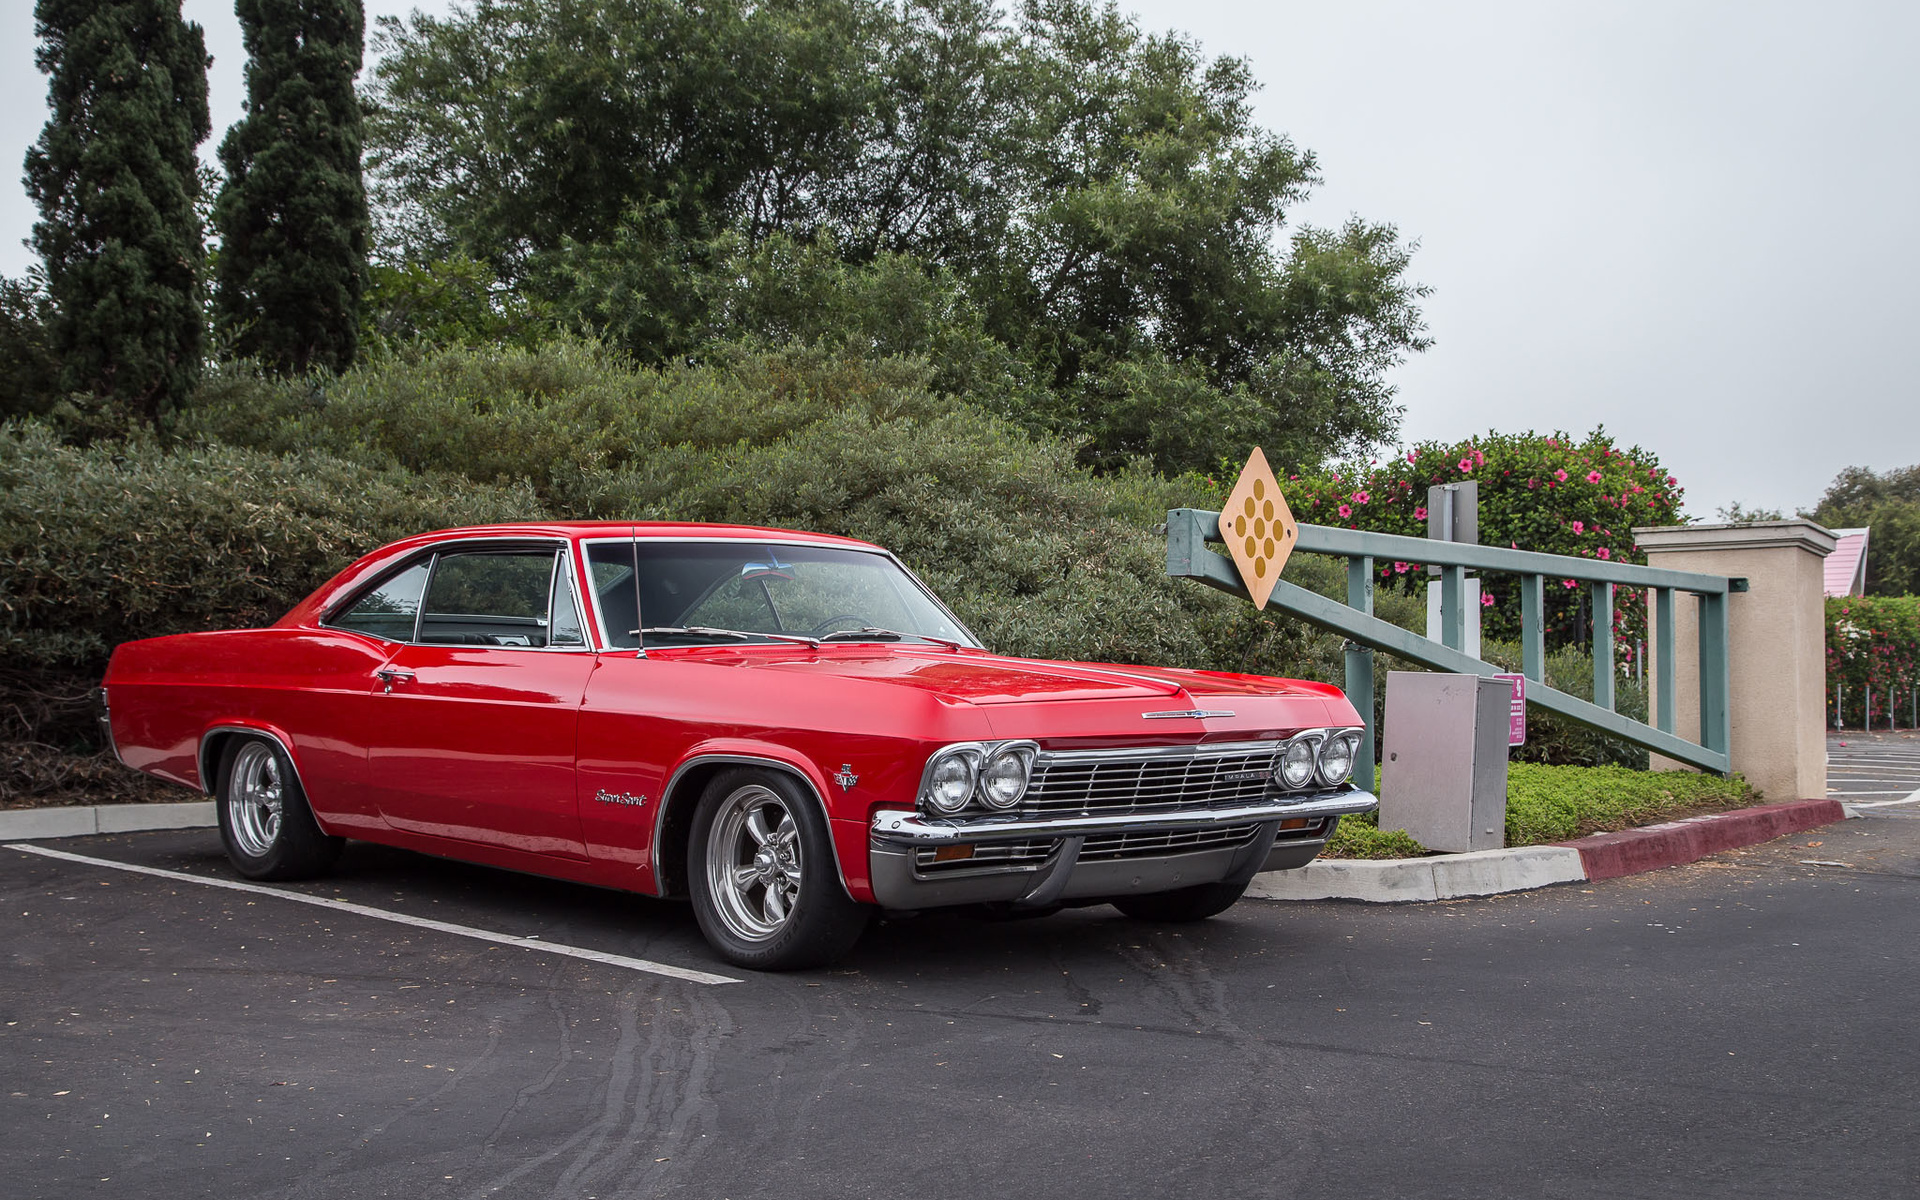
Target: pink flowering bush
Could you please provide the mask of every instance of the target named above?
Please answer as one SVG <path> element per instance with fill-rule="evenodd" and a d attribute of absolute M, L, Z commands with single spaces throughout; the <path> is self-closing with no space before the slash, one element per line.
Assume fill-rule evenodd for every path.
<path fill-rule="evenodd" d="M 1889 690 L 1894 693 L 1896 723 L 1903 728 L 1911 723 L 1910 690 L 1920 685 L 1920 596 L 1840 597 L 1826 600 L 1826 669 L 1828 713 L 1835 722 L 1857 727 L 1864 723 L 1869 697 L 1874 728 L 1885 728 Z M 1836 713 L 1836 703 L 1845 706 Z"/>
<path fill-rule="evenodd" d="M 1682 489 L 1653 454 L 1637 446 L 1620 448 L 1602 427 L 1578 441 L 1559 431 L 1551 435 L 1494 433 L 1455 444 L 1428 442 L 1383 463 L 1344 464 L 1338 471 L 1289 479 L 1282 487 L 1298 520 L 1424 538 L 1430 485 L 1478 480 L 1480 541 L 1484 544 L 1616 562 L 1645 563 L 1632 535 L 1632 527 L 1682 524 Z M 1482 584 L 1496 599 L 1482 614 L 1487 636 L 1512 639 L 1519 635 L 1519 590 L 1514 577 L 1490 573 Z M 1576 583 L 1558 588 L 1550 579 L 1546 604 L 1549 639 L 1561 643 L 1586 640 L 1586 628 L 1577 629 L 1585 589 Z M 1629 661 L 1644 627 L 1644 594 L 1624 590 L 1616 591 L 1616 642 L 1621 662 Z M 1420 563 L 1378 563 L 1381 586 L 1419 587 L 1428 578 Z"/>

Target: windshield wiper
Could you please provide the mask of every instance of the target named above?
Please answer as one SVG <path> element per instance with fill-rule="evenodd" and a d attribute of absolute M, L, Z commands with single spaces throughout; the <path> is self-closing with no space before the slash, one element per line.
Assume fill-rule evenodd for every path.
<path fill-rule="evenodd" d="M 640 635 L 654 634 L 671 636 L 682 635 L 726 637 L 749 641 L 768 640 L 787 642 L 817 647 L 820 640 L 809 636 L 782 633 L 747 631 L 705 626 L 654 626 L 635 631 Z"/>
<path fill-rule="evenodd" d="M 911 639 L 933 643 L 957 651 L 964 649 L 962 644 L 951 640 L 918 633 L 909 633 L 871 626 L 858 629 L 838 631 L 824 635 L 818 640 L 822 642 L 841 640 L 897 641 Z"/>

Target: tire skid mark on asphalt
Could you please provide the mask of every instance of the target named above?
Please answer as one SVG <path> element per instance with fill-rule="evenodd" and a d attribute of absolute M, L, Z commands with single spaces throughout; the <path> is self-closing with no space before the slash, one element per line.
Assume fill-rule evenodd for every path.
<path fill-rule="evenodd" d="M 365 1183 L 364 1178 L 356 1175 L 359 1170 L 356 1160 L 397 1123 L 419 1112 L 430 1110 L 467 1079 L 472 1068 L 495 1054 L 500 1042 L 500 1028 L 492 1025 L 486 1047 L 475 1057 L 452 1072 L 439 1087 L 418 1098 L 401 1105 L 388 1116 L 340 1147 L 324 1153 L 313 1166 L 287 1188 L 288 1197 L 328 1197 L 354 1193 L 354 1188 Z"/>
<path fill-rule="evenodd" d="M 572 1032 L 567 1013 L 560 1004 L 560 968 L 557 963 L 545 990 L 546 1005 L 556 1024 L 556 1048 L 550 1068 L 539 1081 L 525 1085 L 516 1091 L 515 1098 L 480 1145 L 479 1154 L 483 1159 L 494 1153 L 497 1143 L 516 1118 L 534 1098 L 549 1091 L 573 1059 Z"/>
<path fill-rule="evenodd" d="M 625 1105 L 627 1088 L 632 1079 L 631 1044 L 637 1040 L 637 999 L 630 994 L 620 1003 L 620 1038 L 613 1053 L 600 1115 L 591 1123 L 556 1145 L 473 1188 L 469 1194 L 477 1200 L 507 1191 L 509 1195 L 527 1194 L 525 1190 L 514 1186 L 527 1176 L 587 1143 L 586 1148 L 575 1154 L 570 1173 L 584 1160 L 589 1161 L 605 1140 L 605 1129 Z M 655 1001 L 656 1017 L 660 1004 Z"/>
<path fill-rule="evenodd" d="M 259 895 L 481 941 L 574 958 L 703 985 L 739 983 L 743 980 L 663 963 L 403 914 L 341 900 L 250 883 L 209 877 L 92 857 L 20 842 L 0 843 L 23 853 L 74 863 Z"/>

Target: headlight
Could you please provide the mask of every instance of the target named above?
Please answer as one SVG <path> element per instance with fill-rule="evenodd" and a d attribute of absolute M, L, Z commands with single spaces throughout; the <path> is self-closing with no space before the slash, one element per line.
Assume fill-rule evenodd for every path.
<path fill-rule="evenodd" d="M 1278 781 L 1284 789 L 1297 790 L 1305 787 L 1312 782 L 1315 770 L 1314 742 L 1302 738 L 1289 744 L 1283 754 L 1275 772 Z"/>
<path fill-rule="evenodd" d="M 1353 770 L 1356 735 L 1349 733 L 1340 733 L 1328 737 L 1321 749 L 1319 756 L 1319 776 L 1326 786 L 1336 786 L 1345 782 Z"/>
<path fill-rule="evenodd" d="M 1018 804 L 1027 790 L 1034 752 L 1032 746 L 1005 746 L 994 751 L 980 774 L 980 787 L 983 798 L 990 807 L 1008 809 Z"/>
<path fill-rule="evenodd" d="M 947 814 L 956 813 L 967 805 L 973 794 L 978 776 L 978 750 L 971 748 L 944 751 L 929 764 L 922 796 L 935 811 Z"/>

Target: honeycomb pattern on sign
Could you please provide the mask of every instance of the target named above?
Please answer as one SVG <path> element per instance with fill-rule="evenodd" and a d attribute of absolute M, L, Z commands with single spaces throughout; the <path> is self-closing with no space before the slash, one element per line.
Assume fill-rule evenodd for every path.
<path fill-rule="evenodd" d="M 1257 609 L 1264 607 L 1299 534 L 1297 524 L 1261 449 L 1254 449 L 1227 499 L 1220 518 L 1221 536 Z"/>

